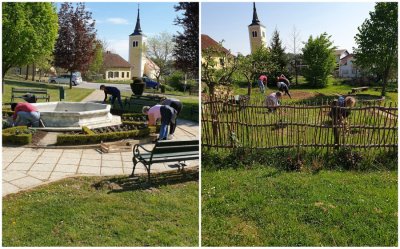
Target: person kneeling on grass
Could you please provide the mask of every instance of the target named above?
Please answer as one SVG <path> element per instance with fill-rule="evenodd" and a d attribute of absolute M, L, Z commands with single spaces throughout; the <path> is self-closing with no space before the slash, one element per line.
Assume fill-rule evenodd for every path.
<path fill-rule="evenodd" d="M 270 112 L 275 112 L 276 108 L 277 109 L 276 107 L 280 105 L 280 100 L 282 97 L 282 93 L 280 92 L 274 92 L 276 93 L 272 93 L 265 98 L 265 104 Z"/>
<path fill-rule="evenodd" d="M 162 97 L 161 105 L 166 105 L 171 107 L 175 109 L 176 111 L 176 115 L 171 119 L 170 128 L 170 133 L 168 137 L 168 139 L 172 139 L 174 135 L 175 130 L 177 125 L 177 121 L 176 121 L 178 116 L 182 110 L 183 109 L 183 105 L 180 100 L 171 98 L 169 99 L 164 97 L 163 99 Z"/>
<path fill-rule="evenodd" d="M 122 111 L 123 107 L 121 99 L 121 94 L 119 89 L 118 88 L 109 86 L 101 85 L 100 88 L 100 90 L 103 90 L 105 94 L 105 99 L 104 97 L 103 103 L 106 103 L 107 98 L 107 94 L 109 94 L 111 95 L 110 99 L 111 103 L 111 106 L 113 106 L 116 98 Z"/>
<path fill-rule="evenodd" d="M 13 125 L 18 126 L 27 125 L 25 126 L 39 127 L 40 121 L 40 113 L 37 109 L 36 107 L 29 103 L 12 103 L 11 106 L 11 110 L 15 112 L 14 113 L 12 117 L 13 119 Z"/>
<path fill-rule="evenodd" d="M 156 121 L 161 118 L 161 123 L 160 132 L 159 136 L 156 141 L 163 140 L 167 140 L 168 136 L 168 125 L 175 120 L 173 116 L 176 116 L 177 111 L 173 108 L 167 105 L 156 105 L 152 107 L 147 106 L 143 106 L 142 113 L 148 115 L 148 119 L 149 119 L 148 125 L 156 125 Z"/>

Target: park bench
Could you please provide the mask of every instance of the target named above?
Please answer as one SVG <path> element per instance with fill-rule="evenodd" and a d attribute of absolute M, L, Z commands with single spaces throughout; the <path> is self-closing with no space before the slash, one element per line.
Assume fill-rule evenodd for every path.
<path fill-rule="evenodd" d="M 24 98 L 24 94 L 25 95 L 29 93 L 35 95 L 36 98 L 39 99 L 45 99 L 47 103 L 48 102 L 50 101 L 50 96 L 47 91 L 47 89 L 23 88 L 14 88 L 13 86 L 11 94 L 11 102 L 14 102 L 14 99 L 17 98 Z"/>
<path fill-rule="evenodd" d="M 143 95 L 139 96 L 133 95 L 131 97 L 125 98 L 124 103 L 124 109 L 128 109 L 134 112 L 142 112 L 142 107 L 145 106 L 153 106 L 160 103 L 161 99 L 161 97 L 156 95 L 156 96 Z M 128 108 L 125 107 L 128 106 Z"/>
<path fill-rule="evenodd" d="M 367 86 L 363 87 L 359 87 L 350 89 L 352 90 L 351 93 L 355 93 L 363 91 L 366 91 L 370 88 Z"/>
<path fill-rule="evenodd" d="M 199 140 L 178 140 L 172 141 L 168 140 L 162 141 L 158 141 L 155 145 L 152 150 L 147 150 L 142 145 L 136 144 L 133 149 L 133 168 L 132 173 L 129 177 L 133 177 L 136 166 L 139 162 L 143 164 L 148 174 L 148 180 L 150 183 L 150 175 L 151 165 L 155 163 L 173 162 L 177 162 L 183 166 L 182 162 L 199 159 Z"/>

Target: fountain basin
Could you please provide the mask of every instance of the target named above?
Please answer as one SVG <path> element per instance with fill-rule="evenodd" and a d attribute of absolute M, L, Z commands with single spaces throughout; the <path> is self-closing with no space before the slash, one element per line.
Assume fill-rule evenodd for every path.
<path fill-rule="evenodd" d="M 45 127 L 39 129 L 43 130 L 64 131 L 81 130 L 84 125 L 92 129 L 102 127 L 121 124 L 121 119 L 119 116 L 115 116 L 110 113 L 111 106 L 106 104 L 93 103 L 89 102 L 48 102 L 44 103 L 39 103 L 31 104 L 37 107 Z"/>

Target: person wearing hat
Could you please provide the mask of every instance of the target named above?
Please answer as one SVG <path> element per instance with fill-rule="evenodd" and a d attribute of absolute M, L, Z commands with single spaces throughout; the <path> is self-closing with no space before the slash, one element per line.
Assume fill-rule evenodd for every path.
<path fill-rule="evenodd" d="M 100 90 L 103 90 L 105 94 L 105 99 L 104 97 L 103 103 L 105 103 L 107 99 L 107 95 L 109 94 L 111 95 L 110 99 L 111 103 L 111 106 L 113 106 L 116 98 L 118 101 L 118 103 L 121 109 L 123 109 L 123 107 L 121 99 L 121 94 L 119 89 L 115 87 L 102 85 L 100 86 Z"/>
<path fill-rule="evenodd" d="M 267 83 L 267 76 L 265 75 L 261 75 L 258 80 L 258 85 L 260 89 L 260 92 L 264 94 L 265 90 L 265 86 Z"/>

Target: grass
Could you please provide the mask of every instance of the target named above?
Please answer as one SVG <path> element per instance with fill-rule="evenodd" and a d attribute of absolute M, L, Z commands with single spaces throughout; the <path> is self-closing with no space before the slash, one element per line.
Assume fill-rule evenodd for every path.
<path fill-rule="evenodd" d="M 254 166 L 250 169 L 241 169 L 203 170 L 208 167 L 203 162 L 202 181 L 202 246 L 397 246 L 398 231 L 397 188 L 398 180 L 396 171 L 357 172 L 353 171 L 327 171 L 323 170 L 316 174 L 305 172 L 285 172 L 272 167 Z"/>
<path fill-rule="evenodd" d="M 46 89 L 50 95 L 50 101 L 59 101 L 59 86 L 49 84 L 45 83 L 40 83 L 28 81 L 5 80 L 5 88 L 2 96 L 3 100 L 3 104 L 11 100 L 11 95 L 12 87 L 21 88 L 31 88 Z M 69 87 L 65 87 L 66 98 L 65 101 L 78 102 L 85 98 L 87 96 L 95 90 L 89 89 L 75 88 L 69 89 Z M 24 101 L 21 99 L 15 99 L 15 101 Z M 37 100 L 40 102 L 46 101 L 42 99 Z"/>
<path fill-rule="evenodd" d="M 290 93 L 303 92 L 314 93 L 316 96 L 311 97 L 307 100 L 314 101 L 318 101 L 322 99 L 330 99 L 337 98 L 336 94 L 347 95 L 351 90 L 354 86 L 343 84 L 341 79 L 334 78 L 330 78 L 326 87 L 322 88 L 312 88 L 309 84 L 303 83 L 305 81 L 303 77 L 299 77 L 299 83 L 297 86 L 293 81 L 291 85 Z M 381 91 L 375 91 L 372 87 L 370 90 L 361 92 L 356 95 L 366 98 L 375 99 L 380 97 Z M 394 92 L 386 92 L 386 98 L 388 101 L 397 102 L 398 97 L 398 93 Z M 243 95 L 247 94 L 247 87 L 239 87 L 235 86 L 233 93 Z M 304 99 L 299 99 L 295 97 L 291 99 L 284 95 L 283 102 L 286 103 L 297 102 Z M 260 91 L 258 87 L 253 87 L 252 91 L 252 95 L 256 96 L 263 97 L 263 95 Z M 278 91 L 277 86 L 272 86 L 267 89 L 265 94 L 270 94 L 271 92 Z"/>
<path fill-rule="evenodd" d="M 161 179 L 158 183 L 154 183 L 150 186 L 144 183 L 134 184 L 128 179 L 120 177 L 80 177 L 66 179 L 28 191 L 10 195 L 3 198 L 3 219 L 2 235 L 3 246 L 166 246 L 198 246 L 198 183 L 193 177 L 184 179 L 180 173 L 179 179 L 173 182 Z M 115 185 L 122 186 L 122 188 L 113 190 Z"/>

